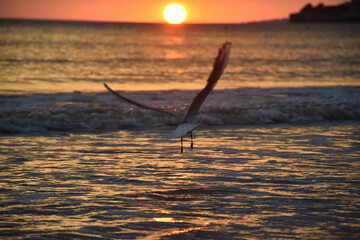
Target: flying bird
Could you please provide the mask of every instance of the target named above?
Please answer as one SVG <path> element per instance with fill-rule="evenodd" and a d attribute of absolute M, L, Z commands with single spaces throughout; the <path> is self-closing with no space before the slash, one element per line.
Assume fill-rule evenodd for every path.
<path fill-rule="evenodd" d="M 228 62 L 230 53 L 231 43 L 229 42 L 225 42 L 220 49 L 214 63 L 213 68 L 208 78 L 207 83 L 203 90 L 199 92 L 193 100 L 186 114 L 180 123 L 174 131 L 170 135 L 169 133 L 169 138 L 180 138 L 181 142 L 181 153 L 183 153 L 183 137 L 190 134 L 191 140 L 191 144 L 190 146 L 193 150 L 193 140 L 192 133 L 201 123 L 197 122 L 196 116 L 202 104 L 206 98 L 216 85 L 217 82 L 221 76 Z M 110 92 L 123 101 L 127 102 L 140 108 L 147 109 L 161 113 L 173 117 L 177 119 L 177 116 L 170 112 L 157 108 L 152 107 L 142 104 L 130 99 L 125 97 L 114 91 L 104 82 L 104 85 Z"/>

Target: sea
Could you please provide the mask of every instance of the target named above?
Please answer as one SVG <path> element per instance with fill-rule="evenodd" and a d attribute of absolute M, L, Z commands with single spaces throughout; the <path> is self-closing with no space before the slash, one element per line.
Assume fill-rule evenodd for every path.
<path fill-rule="evenodd" d="M 360 25 L 356 23 L 293 24 L 286 21 L 277 21 L 240 24 L 187 24 L 177 25 L 157 24 L 0 20 L 0 238 L 5 239 L 360 239 Z M 220 79 L 201 107 L 197 117 L 201 125 L 193 133 L 194 149 L 190 149 L 190 137 L 184 137 L 184 153 L 180 153 L 180 139 L 167 139 L 167 135 L 176 128 L 196 95 L 205 85 L 219 48 L 226 40 L 232 43 L 229 63 Z M 105 89 L 103 82 L 127 98 L 177 114 L 177 119 L 121 101 Z"/>

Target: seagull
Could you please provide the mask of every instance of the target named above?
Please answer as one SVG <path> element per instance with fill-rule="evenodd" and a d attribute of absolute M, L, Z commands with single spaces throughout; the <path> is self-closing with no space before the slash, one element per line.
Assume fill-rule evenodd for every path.
<path fill-rule="evenodd" d="M 230 53 L 231 42 L 225 42 L 220 49 L 214 63 L 213 68 L 208 78 L 207 83 L 203 90 L 199 92 L 193 100 L 186 114 L 180 123 L 177 127 L 173 132 L 169 134 L 168 138 L 180 138 L 181 142 L 181 153 L 183 153 L 183 139 L 186 135 L 190 134 L 191 140 L 191 144 L 190 146 L 193 150 L 193 138 L 192 133 L 196 128 L 200 126 L 201 122 L 197 122 L 196 116 L 202 104 L 206 98 L 216 85 L 217 82 L 220 78 L 228 62 Z M 157 108 L 148 106 L 137 102 L 133 100 L 123 96 L 113 90 L 104 82 L 104 86 L 108 89 L 107 90 L 121 100 L 136 106 L 140 108 L 155 111 L 172 117 L 178 119 L 177 116 L 170 112 Z"/>

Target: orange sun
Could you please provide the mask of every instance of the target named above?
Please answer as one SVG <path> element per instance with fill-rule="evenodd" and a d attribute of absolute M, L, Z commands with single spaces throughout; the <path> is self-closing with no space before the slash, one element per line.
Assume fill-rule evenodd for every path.
<path fill-rule="evenodd" d="M 168 23 L 173 24 L 178 24 L 182 23 L 185 19 L 187 14 L 185 9 L 182 5 L 178 4 L 171 4 L 166 7 L 163 13 L 164 18 Z"/>

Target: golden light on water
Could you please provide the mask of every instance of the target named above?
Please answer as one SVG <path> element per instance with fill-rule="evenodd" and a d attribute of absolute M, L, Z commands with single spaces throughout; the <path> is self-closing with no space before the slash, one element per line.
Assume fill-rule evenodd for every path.
<path fill-rule="evenodd" d="M 356 194 L 353 190 L 358 178 L 358 150 L 359 140 L 357 136 L 358 128 L 358 124 L 343 126 L 251 126 L 225 129 L 221 128 L 201 129 L 195 133 L 195 150 L 180 154 L 178 141 L 169 141 L 162 139 L 168 130 L 103 132 L 99 134 L 89 133 L 57 134 L 42 136 L 3 136 L 0 140 L 0 150 L 3 154 L 3 177 L 8 180 L 4 188 L 4 221 L 10 233 L 15 225 L 21 233 L 27 232 L 36 238 L 39 231 L 47 232 L 67 232 L 87 238 L 104 234 L 103 229 L 120 239 L 130 236 L 141 235 L 143 239 L 176 238 L 191 238 L 197 235 L 219 239 L 226 234 L 260 235 L 265 232 L 277 236 L 291 234 L 303 238 L 320 236 L 325 239 L 329 234 L 328 226 L 356 212 Z M 355 219 L 350 217 L 348 222 L 341 223 L 347 228 L 355 228 Z M 290 228 L 289 233 L 283 233 L 280 223 Z M 318 218 L 322 225 L 313 224 L 314 213 Z M 334 226 L 335 231 L 342 231 L 342 227 Z M 189 147 L 189 139 L 187 138 L 184 146 Z"/>
<path fill-rule="evenodd" d="M 154 221 L 158 222 L 162 222 L 171 223 L 176 222 L 173 218 L 169 217 L 160 217 L 158 218 L 153 218 Z"/>

